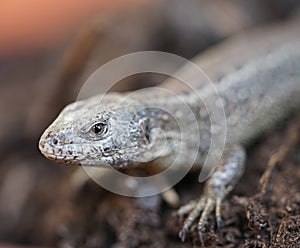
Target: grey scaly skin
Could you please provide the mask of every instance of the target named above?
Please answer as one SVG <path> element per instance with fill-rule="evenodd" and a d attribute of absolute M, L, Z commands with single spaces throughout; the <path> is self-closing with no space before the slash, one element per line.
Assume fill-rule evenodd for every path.
<path fill-rule="evenodd" d="M 161 85 L 161 88 L 173 92 L 182 97 L 192 112 L 187 113 L 178 97 L 150 88 L 132 96 L 128 93 L 110 93 L 104 96 L 100 95 L 68 105 L 42 135 L 39 144 L 40 151 L 48 158 L 62 163 L 120 168 L 138 166 L 137 162 L 155 159 L 163 168 L 172 162 L 175 154 L 180 158 L 176 162 L 178 167 L 184 166 L 192 151 L 197 153 L 195 164 L 202 164 L 210 146 L 211 138 L 211 123 L 204 103 L 213 99 L 213 93 L 206 83 L 191 75 L 193 87 L 202 100 L 191 91 L 187 92 L 171 78 Z M 210 212 L 215 211 L 217 226 L 221 225 L 221 204 L 225 196 L 232 190 L 244 171 L 245 154 L 244 147 L 255 138 L 275 125 L 292 111 L 299 110 L 300 104 L 300 49 L 299 20 L 294 20 L 284 25 L 267 27 L 237 36 L 196 58 L 192 61 L 205 71 L 216 87 L 223 104 L 226 120 L 226 141 L 222 157 L 213 173 L 206 183 L 204 192 L 198 201 L 192 201 L 178 210 L 180 216 L 188 214 L 179 235 L 183 242 L 187 231 L 199 216 L 198 231 L 201 239 Z M 201 137 L 200 143 L 197 135 L 198 131 Z M 179 141 L 183 145 L 178 149 Z M 164 140 L 166 144 L 162 149 Z"/>

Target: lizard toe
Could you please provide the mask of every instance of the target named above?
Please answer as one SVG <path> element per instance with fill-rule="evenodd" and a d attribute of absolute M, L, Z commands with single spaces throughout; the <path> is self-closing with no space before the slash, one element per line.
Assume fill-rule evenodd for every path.
<path fill-rule="evenodd" d="M 221 205 L 221 199 L 209 196 L 204 195 L 197 201 L 192 201 L 181 207 L 177 212 L 180 217 L 182 217 L 187 214 L 188 214 L 183 224 L 181 231 L 179 232 L 179 236 L 182 242 L 184 242 L 188 231 L 195 222 L 199 218 L 197 228 L 199 239 L 203 245 L 203 233 L 205 232 L 208 222 L 208 218 L 211 213 L 215 210 L 215 215 L 217 228 L 220 229 L 221 227 L 221 217 L 220 213 Z"/>

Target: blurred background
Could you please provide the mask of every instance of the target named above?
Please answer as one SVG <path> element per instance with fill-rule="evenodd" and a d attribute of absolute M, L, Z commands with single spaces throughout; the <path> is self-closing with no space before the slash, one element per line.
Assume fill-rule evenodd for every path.
<path fill-rule="evenodd" d="M 170 218 L 172 209 L 160 204 L 150 211 L 144 209 L 134 200 L 110 195 L 101 191 L 94 185 L 85 188 L 79 193 L 74 193 L 69 181 L 76 168 L 59 166 L 45 159 L 38 151 L 38 140 L 43 131 L 66 104 L 74 101 L 82 84 L 99 66 L 119 56 L 136 51 L 155 50 L 174 53 L 189 59 L 201 52 L 237 33 L 260 26 L 283 21 L 295 13 L 300 4 L 300 0 L 186 0 L 88 0 L 84 1 L 76 0 L 47 1 L 31 0 L 24 1 L 10 0 L 2 0 L 0 4 L 0 247 L 113 247 L 163 247 L 167 244 L 190 247 L 190 244 L 182 244 L 177 241 L 175 224 L 164 223 Z M 132 77 L 117 85 L 113 90 L 124 91 L 158 84 L 162 79 L 152 76 Z M 246 236 L 239 231 L 233 235 L 232 244 L 241 245 Z M 192 199 L 191 195 L 185 199 Z"/>

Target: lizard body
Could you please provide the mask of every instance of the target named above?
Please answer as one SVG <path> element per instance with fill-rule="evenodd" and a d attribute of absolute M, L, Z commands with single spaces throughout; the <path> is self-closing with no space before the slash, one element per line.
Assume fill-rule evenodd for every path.
<path fill-rule="evenodd" d="M 163 167 L 173 159 L 175 153 L 179 159 L 175 161 L 179 167 L 184 165 L 192 152 L 196 153 L 195 164 L 202 164 L 210 146 L 212 131 L 211 126 L 215 124 L 217 132 L 219 123 L 212 123 L 208 111 L 205 107 L 205 101 L 216 101 L 211 87 L 207 87 L 207 83 L 201 80 L 190 74 L 193 91 L 171 78 L 159 87 L 164 90 L 157 92 L 154 87 L 146 89 L 139 94 L 121 93 L 113 93 L 94 97 L 68 105 L 42 135 L 39 145 L 40 149 L 45 156 L 58 162 L 83 165 L 125 167 L 154 159 Z M 185 234 L 194 221 L 200 215 L 198 227 L 200 238 L 210 212 L 216 211 L 217 224 L 220 225 L 220 210 L 222 200 L 232 189 L 243 172 L 245 157 L 244 146 L 274 125 L 294 110 L 298 110 L 300 106 L 300 48 L 299 19 L 285 25 L 268 27 L 237 36 L 196 58 L 192 61 L 205 72 L 214 84 L 220 97 L 226 120 L 226 140 L 223 155 L 215 171 L 206 184 L 204 193 L 200 200 L 191 202 L 179 210 L 179 215 L 189 214 L 179 235 L 183 241 Z M 182 99 L 186 102 L 190 112 L 183 108 Z M 168 90 L 181 98 L 166 93 Z M 183 66 L 182 72 L 189 73 Z M 179 141 L 184 146 L 178 147 Z M 201 138 L 194 134 L 199 133 Z"/>

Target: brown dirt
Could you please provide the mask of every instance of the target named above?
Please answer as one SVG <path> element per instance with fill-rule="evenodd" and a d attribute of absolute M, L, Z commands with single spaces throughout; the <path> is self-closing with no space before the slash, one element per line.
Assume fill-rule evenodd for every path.
<path fill-rule="evenodd" d="M 298 1 L 228 1 L 227 11 L 232 7 L 239 18 L 233 28 L 211 26 L 212 21 L 223 24 L 222 19 L 215 20 L 218 16 L 200 15 L 206 18 L 204 28 L 191 33 L 199 33 L 200 41 L 191 37 L 181 35 L 188 26 L 174 27 L 171 16 L 168 24 L 158 25 L 161 20 L 154 15 L 148 20 L 143 12 L 126 14 L 128 18 L 108 20 L 111 24 L 96 31 L 90 26 L 66 47 L 37 56 L 11 59 L 0 59 L 0 169 L 0 247 L 19 247 L 15 245 L 41 247 L 195 247 L 201 245 L 194 225 L 188 235 L 185 243 L 180 242 L 178 234 L 182 221 L 176 215 L 176 209 L 168 205 L 160 196 L 138 199 L 119 196 L 104 190 L 89 180 L 82 188 L 75 190 L 71 183 L 72 174 L 78 168 L 59 166 L 43 158 L 37 148 L 38 139 L 42 131 L 65 104 L 73 100 L 82 82 L 101 64 L 123 54 L 138 50 L 166 50 L 189 57 L 232 34 L 240 31 L 247 20 L 247 27 L 260 25 L 265 22 L 288 15 Z M 248 150 L 247 169 L 241 180 L 222 206 L 222 229 L 217 231 L 214 216 L 210 218 L 204 237 L 204 247 L 294 247 L 300 247 L 300 141 L 299 136 L 300 116 L 296 114 L 259 139 Z M 201 196 L 203 184 L 197 183 L 198 171 L 187 175 L 175 188 L 182 204 Z M 138 77 L 133 80 L 127 80 L 115 89 L 121 91 L 144 87 L 157 83 L 157 78 L 144 78 Z M 206 4 L 212 4 L 209 9 L 222 11 L 218 5 L 222 2 L 209 0 Z M 126 35 L 136 29 L 135 39 Z M 158 13 L 155 8 L 150 13 Z M 152 24 L 153 19 L 158 19 Z"/>

